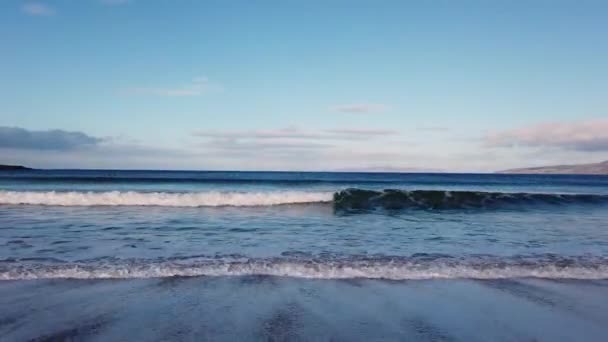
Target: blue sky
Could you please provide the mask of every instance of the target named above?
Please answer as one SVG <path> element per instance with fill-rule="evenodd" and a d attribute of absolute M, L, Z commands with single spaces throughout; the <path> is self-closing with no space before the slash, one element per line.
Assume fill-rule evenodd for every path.
<path fill-rule="evenodd" d="M 608 1 L 274 1 L 62 0 L 20 1 L 0 1 L 0 163 L 14 163 L 42 167 L 283 170 L 414 170 L 491 171 L 505 168 L 560 163 L 592 162 L 608 159 Z"/>

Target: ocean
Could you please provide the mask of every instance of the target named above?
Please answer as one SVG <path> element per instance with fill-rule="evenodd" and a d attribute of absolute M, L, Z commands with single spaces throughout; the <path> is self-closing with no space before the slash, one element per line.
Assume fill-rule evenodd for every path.
<path fill-rule="evenodd" d="M 455 340 L 607 340 L 608 330 L 608 176 L 556 175 L 343 173 L 305 172 L 222 172 L 83 170 L 33 170 L 0 173 L 0 332 L 5 340 L 203 340 L 425 340 L 432 341 Z"/>

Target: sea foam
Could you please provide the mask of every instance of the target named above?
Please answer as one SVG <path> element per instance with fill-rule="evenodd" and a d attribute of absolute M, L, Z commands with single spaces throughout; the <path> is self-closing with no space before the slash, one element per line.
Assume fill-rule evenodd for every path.
<path fill-rule="evenodd" d="M 535 278 L 562 279 L 608 279 L 608 262 L 601 258 L 562 258 L 555 260 L 516 259 L 462 260 L 455 259 L 449 260 L 444 259 L 423 261 L 412 259 L 396 258 L 369 260 L 295 260 L 276 258 L 275 259 L 215 260 L 198 261 L 154 260 L 116 260 L 109 262 L 60 262 L 44 263 L 0 262 L 0 280 L 69 278 L 80 279 L 149 278 L 207 276 L 245 276 L 249 275 L 272 276 L 318 279 L 378 279 L 401 280 L 445 279 L 493 279 L 530 277 Z"/>
<path fill-rule="evenodd" d="M 252 192 L 223 192 L 217 191 L 178 193 L 158 192 L 113 191 L 103 192 L 79 192 L 71 191 L 67 192 L 45 191 L 0 191 L 0 204 L 17 204 L 60 206 L 158 206 L 181 207 L 205 207 L 228 206 L 266 206 L 286 204 L 293 204 L 323 202 L 330 202 L 332 198 L 332 192 L 282 191 Z"/>

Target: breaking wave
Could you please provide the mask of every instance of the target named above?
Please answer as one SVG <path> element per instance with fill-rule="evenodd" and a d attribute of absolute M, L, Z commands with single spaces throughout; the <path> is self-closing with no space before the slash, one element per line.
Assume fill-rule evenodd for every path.
<path fill-rule="evenodd" d="M 0 261 L 0 280 L 49 279 L 59 278 L 86 279 L 147 278 L 207 276 L 241 276 L 252 275 L 323 279 L 354 279 L 358 278 L 399 280 L 446 279 L 491 279 L 514 278 L 583 279 L 608 279 L 608 259 L 600 257 L 567 257 L 547 256 L 539 258 L 535 257 L 516 257 L 504 258 L 490 257 L 478 259 L 462 259 L 443 256 L 416 255 L 411 257 L 394 257 L 331 259 L 299 259 L 281 258 L 259 259 L 219 259 L 175 260 L 115 259 L 92 262 L 63 262 L 31 263 L 13 260 Z"/>
<path fill-rule="evenodd" d="M 380 191 L 357 189 L 352 188 L 336 192 L 288 191 L 230 192 L 214 191 L 177 193 L 169 192 L 109 191 L 104 192 L 84 191 L 0 191 L 0 204 L 21 205 L 78 206 L 156 206 L 181 207 L 253 206 L 266 206 L 290 204 L 332 203 L 336 209 L 371 209 L 375 208 L 394 209 L 414 208 L 421 209 L 444 209 L 493 208 L 541 204 L 560 205 L 567 204 L 608 203 L 608 196 L 602 195 L 482 192 L 476 191 L 412 190 L 393 190 L 389 189 Z"/>
<path fill-rule="evenodd" d="M 334 194 L 334 204 L 336 208 L 351 209 L 367 209 L 380 207 L 387 209 L 417 208 L 424 209 L 451 209 L 474 208 L 488 208 L 506 206 L 515 206 L 539 204 L 555 204 L 553 205 L 580 203 L 608 203 L 608 196 L 598 195 L 572 194 L 513 193 L 468 191 L 422 190 L 414 190 L 410 191 L 389 189 L 381 191 L 354 189 L 347 189 Z"/>
<path fill-rule="evenodd" d="M 228 206 L 266 206 L 286 204 L 294 204 L 324 202 L 330 202 L 332 198 L 332 192 L 279 191 L 267 192 L 221 192 L 217 191 L 182 193 L 156 192 L 114 191 L 104 192 L 77 192 L 73 191 L 65 192 L 50 191 L 46 192 L 34 191 L 0 191 L 0 204 L 21 204 L 59 206 L 157 206 L 180 207 L 205 207 Z"/>

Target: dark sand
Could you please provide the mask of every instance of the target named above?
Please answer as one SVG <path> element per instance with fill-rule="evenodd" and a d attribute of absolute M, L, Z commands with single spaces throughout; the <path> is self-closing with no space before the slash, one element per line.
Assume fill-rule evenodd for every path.
<path fill-rule="evenodd" d="M 138 280 L 62 280 L 0 281 L 0 341 L 186 341 L 418 341 L 608 341 L 608 281 L 559 281 L 531 279 L 482 281 L 462 280 L 397 281 L 363 280 L 314 280 L 249 276 L 243 277 L 142 279 Z"/>

